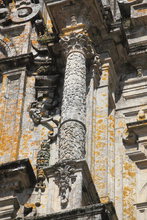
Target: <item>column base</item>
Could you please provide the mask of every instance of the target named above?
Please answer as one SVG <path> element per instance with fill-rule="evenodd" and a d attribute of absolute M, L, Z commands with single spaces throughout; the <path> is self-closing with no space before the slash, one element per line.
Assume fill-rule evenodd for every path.
<path fill-rule="evenodd" d="M 93 182 L 87 163 L 85 160 L 77 160 L 73 161 L 67 160 L 65 161 L 59 162 L 54 165 L 49 167 L 44 170 L 48 180 L 48 187 L 47 185 L 48 191 L 48 196 L 49 200 L 47 209 L 49 214 L 50 213 L 57 212 L 66 209 L 80 208 L 81 207 L 98 203 L 100 203 L 100 200 Z"/>

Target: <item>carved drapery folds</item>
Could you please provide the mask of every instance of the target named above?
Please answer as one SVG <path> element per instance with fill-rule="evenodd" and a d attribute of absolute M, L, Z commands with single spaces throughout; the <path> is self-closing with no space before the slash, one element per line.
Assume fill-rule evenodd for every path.
<path fill-rule="evenodd" d="M 86 107 L 86 58 L 94 55 L 90 40 L 86 33 L 80 34 L 73 33 L 69 36 L 64 37 L 61 39 L 61 43 L 64 49 L 67 58 L 64 85 L 63 97 L 61 118 L 60 139 L 60 145 L 59 156 L 60 160 L 65 160 L 69 159 L 71 160 L 80 159 L 84 158 L 85 154 L 85 135 L 86 131 L 85 127 Z"/>

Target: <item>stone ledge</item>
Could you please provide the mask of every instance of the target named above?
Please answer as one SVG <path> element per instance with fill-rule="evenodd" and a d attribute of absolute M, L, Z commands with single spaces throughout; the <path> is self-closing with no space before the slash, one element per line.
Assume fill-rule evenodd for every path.
<path fill-rule="evenodd" d="M 72 219 L 76 220 L 77 219 L 81 219 L 86 220 L 88 216 L 88 219 L 91 220 L 94 218 L 98 220 L 103 220 L 101 219 L 110 220 L 118 220 L 117 215 L 116 215 L 114 207 L 112 202 L 110 202 L 106 204 L 102 204 L 100 203 L 88 206 L 82 207 L 83 208 L 72 209 L 64 212 L 60 212 L 52 214 L 50 214 L 43 216 L 38 217 L 26 218 L 24 220 L 61 220 L 65 220 Z"/>
<path fill-rule="evenodd" d="M 36 178 L 34 172 L 30 163 L 29 159 L 22 159 L 24 160 L 19 160 L 2 164 L 0 166 L 0 192 L 1 190 L 4 191 L 4 190 L 11 191 L 20 191 L 26 188 L 32 187 L 34 186 L 36 182 Z"/>
<path fill-rule="evenodd" d="M 25 66 L 29 67 L 32 63 L 34 58 L 33 59 L 33 54 L 31 53 L 27 53 L 29 54 L 25 54 L 17 56 L 9 57 L 1 59 L 0 60 L 0 72 L 2 72 L 8 70 L 12 70 L 13 68 L 17 68 Z"/>

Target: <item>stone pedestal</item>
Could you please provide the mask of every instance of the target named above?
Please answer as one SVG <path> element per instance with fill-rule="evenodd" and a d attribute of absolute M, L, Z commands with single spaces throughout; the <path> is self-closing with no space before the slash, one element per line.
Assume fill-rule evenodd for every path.
<path fill-rule="evenodd" d="M 48 213 L 50 213 L 60 211 L 66 208 L 67 209 L 78 208 L 87 205 L 99 203 L 99 198 L 91 177 L 89 169 L 87 164 L 85 160 L 80 160 L 72 161 L 74 160 L 69 160 L 61 163 L 59 162 L 52 166 L 45 169 L 45 173 L 47 177 L 48 181 L 48 194 L 49 198 L 48 209 L 47 207 Z"/>

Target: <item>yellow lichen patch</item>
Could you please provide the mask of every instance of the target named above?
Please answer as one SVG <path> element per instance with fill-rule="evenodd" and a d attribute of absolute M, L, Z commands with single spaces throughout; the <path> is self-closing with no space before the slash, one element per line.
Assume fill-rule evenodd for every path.
<path fill-rule="evenodd" d="M 102 203 L 106 203 L 110 202 L 110 198 L 107 196 L 103 197 L 100 197 L 101 204 Z"/>
<path fill-rule="evenodd" d="M 140 13 L 146 13 L 147 11 L 147 9 L 143 8 L 145 9 L 137 9 L 136 11 Z"/>
<path fill-rule="evenodd" d="M 26 203 L 24 206 L 27 208 L 36 208 L 36 205 L 33 203 Z"/>
<path fill-rule="evenodd" d="M 113 176 L 114 178 L 115 170 L 113 166 L 109 171 L 110 171 L 111 176 Z"/>
<path fill-rule="evenodd" d="M 125 122 L 121 121 L 118 123 L 118 127 L 120 128 L 124 127 L 123 128 L 126 126 Z"/>
<path fill-rule="evenodd" d="M 96 148 L 102 148 L 107 145 L 105 144 L 107 143 L 102 142 L 98 142 L 96 145 Z"/>

